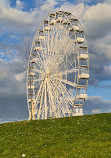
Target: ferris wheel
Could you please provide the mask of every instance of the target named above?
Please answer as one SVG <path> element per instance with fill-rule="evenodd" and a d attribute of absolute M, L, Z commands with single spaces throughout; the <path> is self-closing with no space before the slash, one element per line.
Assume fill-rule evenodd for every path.
<path fill-rule="evenodd" d="M 84 32 L 82 27 L 80 23 L 77 18 L 68 12 L 60 11 L 56 11 L 56 12 L 49 14 L 45 20 L 41 24 L 34 38 L 29 57 L 27 73 L 27 99 L 29 114 L 29 119 L 40 119 L 55 118 L 72 116 L 79 115 L 83 115 L 82 109 L 84 102 L 87 97 L 87 90 L 89 74 L 89 64 L 88 49 Z"/>

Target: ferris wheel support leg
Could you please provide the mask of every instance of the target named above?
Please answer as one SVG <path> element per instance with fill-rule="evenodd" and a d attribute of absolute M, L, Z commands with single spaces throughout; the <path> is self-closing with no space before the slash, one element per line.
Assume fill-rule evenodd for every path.
<path fill-rule="evenodd" d="M 43 89 L 41 97 L 40 106 L 39 108 L 38 119 L 40 119 L 41 110 L 42 106 L 43 99 L 44 91 L 44 86 L 43 84 Z"/>
<path fill-rule="evenodd" d="M 47 89 L 46 91 L 47 82 L 45 82 L 45 119 L 47 119 Z"/>
<path fill-rule="evenodd" d="M 34 111 L 33 100 L 31 100 L 31 120 L 35 120 L 35 118 Z"/>

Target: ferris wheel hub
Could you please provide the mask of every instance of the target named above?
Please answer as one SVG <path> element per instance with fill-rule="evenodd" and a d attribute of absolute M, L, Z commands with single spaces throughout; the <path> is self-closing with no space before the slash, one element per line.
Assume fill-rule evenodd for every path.
<path fill-rule="evenodd" d="M 48 72 L 45 76 L 45 78 L 49 78 L 49 74 Z"/>

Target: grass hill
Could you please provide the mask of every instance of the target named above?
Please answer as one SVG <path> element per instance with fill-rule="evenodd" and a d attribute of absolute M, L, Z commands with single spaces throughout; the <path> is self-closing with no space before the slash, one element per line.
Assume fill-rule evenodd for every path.
<path fill-rule="evenodd" d="M 28 158 L 36 158 L 34 157 L 41 158 L 111 158 L 111 112 L 106 114 L 87 115 L 85 116 L 71 117 L 56 119 L 41 120 L 16 122 L 1 124 L 0 127 L 0 158 L 19 158 L 23 157 Z"/>

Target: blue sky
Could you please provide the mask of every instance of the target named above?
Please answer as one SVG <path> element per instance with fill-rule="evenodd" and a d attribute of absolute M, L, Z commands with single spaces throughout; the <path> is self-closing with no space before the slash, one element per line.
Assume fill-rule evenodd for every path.
<path fill-rule="evenodd" d="M 90 63 L 90 76 L 88 90 L 88 94 L 89 98 L 86 100 L 84 108 L 85 113 L 92 114 L 90 113 L 111 112 L 111 39 L 111 0 L 60 0 L 12 0 L 0 0 L 0 29 L 1 27 L 0 36 L 0 120 L 12 120 L 16 119 L 20 120 L 28 118 L 28 113 L 26 103 L 25 78 L 25 65 L 22 59 L 24 55 L 25 49 L 24 45 L 27 44 L 27 39 L 29 39 L 31 44 L 34 36 L 39 25 L 44 18 L 51 12 L 55 10 L 62 10 L 69 11 L 79 19 L 85 31 L 87 39 L 89 51 Z M 96 101 L 97 106 L 94 105 Z M 90 106 L 87 105 L 90 103 Z"/>

